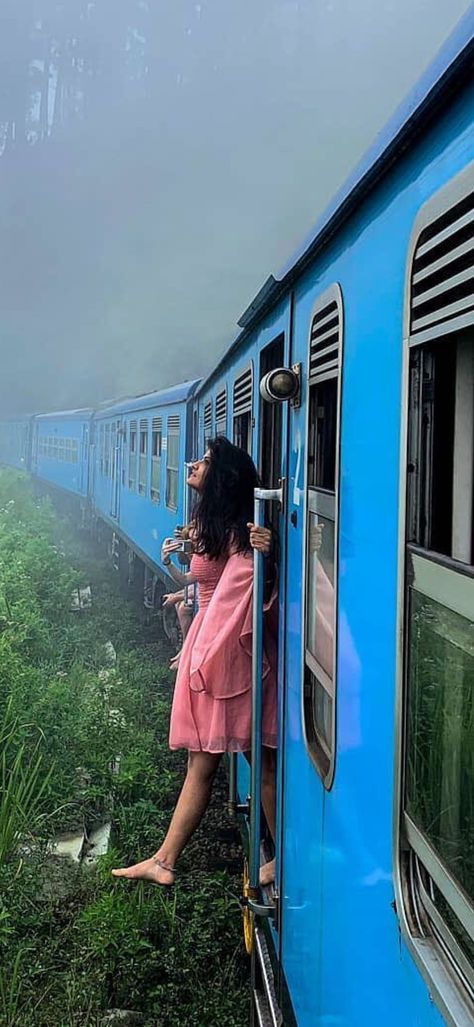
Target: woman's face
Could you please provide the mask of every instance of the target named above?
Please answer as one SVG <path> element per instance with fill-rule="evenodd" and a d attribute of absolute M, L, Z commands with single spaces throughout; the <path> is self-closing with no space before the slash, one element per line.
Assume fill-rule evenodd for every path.
<path fill-rule="evenodd" d="M 198 492 L 202 491 L 210 463 L 211 457 L 210 451 L 208 449 L 202 459 L 196 461 L 191 464 L 190 472 L 187 481 L 188 485 Z"/>

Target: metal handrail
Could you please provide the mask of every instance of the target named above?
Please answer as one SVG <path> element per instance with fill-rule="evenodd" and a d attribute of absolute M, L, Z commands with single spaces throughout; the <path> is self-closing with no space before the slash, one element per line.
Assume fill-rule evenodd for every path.
<path fill-rule="evenodd" d="M 249 853 L 249 883 L 251 896 L 256 896 L 259 885 L 261 829 L 261 788 L 262 766 L 262 709 L 263 633 L 264 571 L 264 555 L 254 549 L 253 617 L 252 622 L 252 708 L 251 755 L 250 822 Z M 264 489 L 256 488 L 254 492 L 254 524 L 263 527 L 263 515 L 265 501 L 282 501 L 282 489 Z"/>

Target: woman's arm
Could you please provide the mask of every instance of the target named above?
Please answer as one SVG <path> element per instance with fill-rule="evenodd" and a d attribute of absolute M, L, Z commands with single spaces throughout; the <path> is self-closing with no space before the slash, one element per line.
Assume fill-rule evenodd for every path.
<path fill-rule="evenodd" d="M 169 557 L 162 561 L 172 579 L 178 584 L 184 587 L 194 584 L 197 580 L 196 576 L 189 572 L 185 573 L 181 572 L 171 561 Z"/>
<path fill-rule="evenodd" d="M 171 578 L 182 587 L 185 587 L 195 583 L 197 580 L 196 576 L 189 572 L 182 573 L 171 561 L 171 554 L 180 548 L 179 543 L 172 540 L 166 540 L 162 547 L 162 562 L 166 568 Z"/>

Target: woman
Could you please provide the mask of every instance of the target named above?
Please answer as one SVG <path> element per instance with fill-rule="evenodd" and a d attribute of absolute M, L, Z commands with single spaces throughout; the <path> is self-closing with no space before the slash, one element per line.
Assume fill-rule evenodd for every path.
<path fill-rule="evenodd" d="M 133 866 L 111 871 L 115 876 L 133 879 L 145 879 L 164 886 L 174 883 L 177 861 L 186 844 L 198 826 L 207 808 L 215 775 L 224 752 L 242 751 L 249 759 L 251 731 L 251 639 L 253 568 L 252 547 L 266 553 L 270 547 L 270 532 L 251 523 L 253 511 L 253 492 L 259 481 L 251 457 L 222 436 L 210 442 L 204 458 L 191 466 L 188 483 L 199 495 L 193 518 L 194 553 L 189 573 L 182 573 L 171 562 L 171 554 L 178 545 L 170 540 L 163 548 L 163 561 L 172 578 L 183 587 L 197 582 L 199 590 L 199 610 L 189 631 L 181 652 L 170 723 L 170 749 L 186 748 L 188 752 L 188 771 L 166 837 L 154 856 Z M 269 828 L 274 837 L 275 828 L 275 790 L 274 751 L 276 747 L 276 644 L 269 636 L 264 657 L 262 736 L 262 803 Z M 273 880 L 273 862 L 262 869 L 262 884 Z"/>

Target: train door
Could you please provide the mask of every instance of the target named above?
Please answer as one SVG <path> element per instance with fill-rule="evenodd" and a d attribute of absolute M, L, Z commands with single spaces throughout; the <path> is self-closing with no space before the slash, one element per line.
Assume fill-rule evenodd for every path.
<path fill-rule="evenodd" d="M 38 470 L 39 439 L 39 424 L 36 422 L 34 425 L 32 437 L 31 464 L 33 474 L 37 474 Z"/>
<path fill-rule="evenodd" d="M 82 495 L 86 495 L 88 484 L 88 471 L 89 449 L 89 425 L 84 424 L 82 427 L 82 432 L 79 450 L 79 459 L 80 463 L 79 470 L 80 479 L 79 484 L 79 490 Z"/>
<path fill-rule="evenodd" d="M 281 796 L 282 818 L 279 881 L 281 901 L 280 962 L 286 977 L 281 979 L 280 1001 L 284 1006 L 286 986 L 297 999 L 296 1019 L 302 1025 L 318 1022 L 323 936 L 324 872 L 327 858 L 324 838 L 327 797 L 334 780 L 336 745 L 336 685 L 339 471 L 339 427 L 340 423 L 343 313 L 341 289 L 335 284 L 318 297 L 311 307 L 301 309 L 300 322 L 295 328 L 292 355 L 301 361 L 301 404 L 290 407 L 288 464 L 289 468 L 286 509 L 287 527 L 287 571 L 285 585 L 286 622 L 284 626 L 285 680 L 281 761 L 282 765 Z"/>
<path fill-rule="evenodd" d="M 251 910 L 258 910 L 254 923 L 252 970 L 252 1025 L 264 1022 L 281 1024 L 281 1017 L 277 995 L 279 979 L 280 926 L 278 912 L 279 881 L 283 824 L 281 813 L 282 752 L 280 746 L 276 753 L 275 765 L 277 789 L 276 830 L 265 822 L 257 804 L 250 800 L 249 875 L 248 890 Z M 288 404 L 280 402 L 266 402 L 259 391 L 257 460 L 262 488 L 257 491 L 258 499 L 256 512 L 257 520 L 271 526 L 277 551 L 278 583 L 278 740 L 282 737 L 285 685 L 285 587 L 286 571 L 285 562 L 286 542 L 285 481 L 287 461 Z M 286 322 L 283 331 L 271 340 L 261 352 L 258 367 L 258 383 L 279 377 L 278 370 L 288 365 L 289 351 L 289 333 Z M 260 793 L 258 761 L 254 758 L 261 750 L 258 732 L 254 733 L 260 714 L 253 708 L 252 766 L 249 792 L 251 796 Z M 274 857 L 276 861 L 275 883 L 263 889 L 263 905 L 252 904 L 256 895 L 260 864 L 270 862 Z M 256 568 L 255 591 L 257 606 L 263 601 L 265 589 L 271 590 L 275 583 L 265 579 L 264 567 L 262 563 L 259 572 Z M 259 634 L 254 621 L 254 661 L 258 667 L 259 662 L 257 638 Z M 271 967 L 271 951 L 277 955 L 277 962 Z M 254 681 L 254 694 L 260 690 Z M 261 575 L 261 586 L 257 583 Z"/>
<path fill-rule="evenodd" d="M 111 504 L 110 513 L 113 518 L 118 519 L 119 513 L 121 470 L 123 439 L 123 432 L 121 423 L 119 420 L 111 424 Z"/>
<path fill-rule="evenodd" d="M 276 846 L 276 882 L 273 943 L 279 957 L 279 972 L 274 984 L 279 1010 L 287 1008 L 287 992 L 298 997 L 297 1021 L 303 1025 L 316 1022 L 321 965 L 324 846 L 324 819 L 327 794 L 332 785 L 335 762 L 336 617 L 338 560 L 339 421 L 341 398 L 342 333 L 342 296 L 338 286 L 331 287 L 301 316 L 305 322 L 295 324 L 291 358 L 299 361 L 289 369 L 290 352 L 274 351 L 280 365 L 286 366 L 287 383 L 282 375 L 269 376 L 264 390 L 273 401 L 280 390 L 280 398 L 289 402 L 263 404 L 261 425 L 265 436 L 261 457 L 263 483 L 274 488 L 279 474 L 285 480 L 279 514 L 272 508 L 273 527 L 278 527 L 281 547 L 279 593 L 279 707 L 278 796 Z M 257 911 L 256 941 L 263 920 Z M 291 374 L 299 391 L 292 395 Z M 281 451 L 274 439 L 281 439 Z M 263 362 L 261 370 L 269 374 Z"/>

